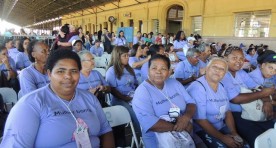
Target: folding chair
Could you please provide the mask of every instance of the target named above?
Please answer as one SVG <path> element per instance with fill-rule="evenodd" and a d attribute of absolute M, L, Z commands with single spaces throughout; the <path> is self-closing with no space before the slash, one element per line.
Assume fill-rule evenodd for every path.
<path fill-rule="evenodd" d="M 99 72 L 104 78 L 106 74 L 106 69 L 102 68 L 96 68 L 92 69 L 95 70 Z"/>
<path fill-rule="evenodd" d="M 4 87 L 2 88 L 0 88 L 0 94 L 2 95 L 4 103 L 5 103 L 7 112 L 9 112 L 16 102 L 17 102 L 18 98 L 17 100 L 17 95 L 15 91 L 16 90 L 11 89 L 13 88 Z"/>
<path fill-rule="evenodd" d="M 103 54 L 102 57 L 106 58 L 106 61 L 108 65 L 111 60 L 111 54 Z"/>
<path fill-rule="evenodd" d="M 130 115 L 128 111 L 125 107 L 118 105 L 116 106 L 115 106 L 103 108 L 103 110 L 109 123 L 111 127 L 114 127 L 120 125 L 126 124 L 130 124 L 131 129 L 133 137 L 134 137 L 134 141 L 137 148 L 139 147 L 138 142 L 133 125 Z"/>
<path fill-rule="evenodd" d="M 107 62 L 105 57 L 94 57 L 95 59 L 95 64 L 97 68 L 107 68 Z"/>
<path fill-rule="evenodd" d="M 257 148 L 276 148 L 276 139 L 275 141 L 276 133 L 276 124 L 275 122 L 274 128 L 270 129 L 266 131 L 260 135 L 255 139 L 254 147 Z"/>

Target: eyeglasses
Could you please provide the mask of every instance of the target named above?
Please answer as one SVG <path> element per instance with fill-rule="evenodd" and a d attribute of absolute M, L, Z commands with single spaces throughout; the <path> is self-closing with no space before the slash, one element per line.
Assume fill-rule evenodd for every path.
<path fill-rule="evenodd" d="M 91 62 L 94 61 L 94 57 L 93 59 L 83 60 L 81 61 L 87 61 Z"/>
<path fill-rule="evenodd" d="M 234 46 L 230 46 L 232 47 L 228 47 L 225 51 L 224 56 L 228 56 L 230 54 L 234 51 L 241 51 L 242 49 L 238 47 Z"/>

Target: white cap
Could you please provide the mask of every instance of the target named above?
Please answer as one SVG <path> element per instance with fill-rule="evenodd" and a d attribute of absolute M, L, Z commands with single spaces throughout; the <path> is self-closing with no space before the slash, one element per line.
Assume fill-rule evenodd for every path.
<path fill-rule="evenodd" d="M 193 41 L 197 40 L 193 37 L 188 37 L 187 39 L 188 43 L 191 39 Z"/>

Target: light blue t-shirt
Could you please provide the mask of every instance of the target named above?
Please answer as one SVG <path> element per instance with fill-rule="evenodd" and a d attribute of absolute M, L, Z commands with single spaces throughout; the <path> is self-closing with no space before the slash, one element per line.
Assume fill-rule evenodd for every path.
<path fill-rule="evenodd" d="M 207 66 L 209 62 L 208 60 L 205 62 L 203 62 L 203 61 L 199 59 L 199 60 L 198 64 L 200 68 L 204 68 L 207 67 Z"/>
<path fill-rule="evenodd" d="M 199 72 L 200 68 L 198 63 L 196 66 L 191 65 L 187 59 L 186 59 L 183 61 L 179 62 L 174 70 L 174 78 L 180 78 L 184 80 L 189 78 L 193 76 L 191 75 L 195 75 L 197 77 L 199 76 Z M 183 85 L 187 88 L 189 85 L 188 83 L 187 85 Z"/>
<path fill-rule="evenodd" d="M 229 98 L 231 100 L 240 94 L 241 88 L 242 87 L 248 88 L 251 89 L 257 87 L 258 85 L 244 70 L 240 70 L 236 72 L 236 76 L 234 78 L 230 72 L 227 72 L 221 82 L 222 82 Z M 241 112 L 242 110 L 241 106 L 239 104 L 235 104 L 231 103 L 230 104 L 231 111 L 236 112 Z"/>
<path fill-rule="evenodd" d="M 47 74 L 43 74 L 36 70 L 33 64 L 30 65 L 30 66 L 22 70 L 20 74 L 19 75 L 19 80 L 21 89 L 20 92 L 22 96 L 35 90 L 42 87 L 47 85 L 50 81 Z"/>
<path fill-rule="evenodd" d="M 141 67 L 137 68 L 133 68 L 137 79 L 139 84 L 142 82 Z M 129 62 L 128 62 L 131 67 L 132 67 L 133 63 L 138 62 L 142 60 L 143 60 L 143 59 L 135 57 L 129 57 Z"/>
<path fill-rule="evenodd" d="M 15 60 L 16 68 L 20 70 L 21 69 L 23 69 L 31 65 L 32 64 L 27 54 L 23 52 L 19 52 L 16 57 L 16 62 Z"/>
<path fill-rule="evenodd" d="M 79 82 L 77 86 L 77 88 L 79 88 L 85 90 L 89 90 L 89 88 L 95 88 L 100 85 L 107 86 L 107 83 L 103 77 L 98 71 L 94 70 L 92 70 L 88 77 L 86 77 L 81 73 L 80 72 L 80 77 Z"/>
<path fill-rule="evenodd" d="M 99 103 L 95 96 L 88 92 L 80 89 L 76 89 L 75 96 L 72 101 L 68 101 L 58 98 L 49 87 L 48 85 L 23 97 L 12 109 L 7 120 L 4 133 L 3 139 L 0 147 L 24 147 L 28 148 L 35 147 L 60 147 L 73 148 L 77 147 L 76 143 L 73 137 L 73 133 L 76 129 L 76 122 L 65 105 L 69 106 L 70 110 L 77 119 L 80 118 L 87 124 L 91 143 L 93 148 L 100 148 L 100 141 L 99 136 L 111 131 L 111 128 Z"/>
<path fill-rule="evenodd" d="M 16 74 L 16 68 L 14 60 L 10 57 L 8 57 L 8 60 L 11 68 Z M 5 64 L 3 63 L 1 64 L 0 65 L 0 71 L 4 71 L 5 76 L 7 77 L 8 76 L 8 72 Z"/>
<path fill-rule="evenodd" d="M 204 119 L 208 120 L 210 124 L 211 124 L 218 130 L 219 130 L 225 126 L 224 121 L 226 112 L 230 110 L 228 97 L 224 88 L 219 82 L 218 87 L 218 88 L 216 92 L 211 88 L 206 79 L 204 75 L 191 84 L 187 89 L 187 91 L 195 101 L 197 106 L 197 109 L 195 114 L 194 119 Z M 196 123 L 194 123 L 195 126 L 194 131 L 196 132 L 202 130 L 202 128 Z"/>
<path fill-rule="evenodd" d="M 133 39 L 133 45 L 137 44 L 139 41 L 137 36 L 134 36 Z"/>
<path fill-rule="evenodd" d="M 248 54 L 245 55 L 245 57 L 250 63 L 252 65 L 256 67 L 257 66 L 257 62 L 258 54 L 257 53 L 252 56 Z"/>
<path fill-rule="evenodd" d="M 187 42 L 183 40 L 181 41 L 179 41 L 175 40 L 173 44 L 175 49 L 179 49 L 179 48 L 183 49 L 183 48 L 187 43 Z M 176 54 L 181 61 L 182 59 L 182 61 L 186 59 L 186 57 L 183 51 L 179 51 L 177 52 L 176 53 Z"/>
<path fill-rule="evenodd" d="M 8 49 L 8 53 L 9 57 L 10 57 L 15 61 L 16 61 L 16 57 L 18 53 L 20 53 L 17 48 L 10 48 L 12 49 Z"/>
<path fill-rule="evenodd" d="M 156 87 L 150 84 L 146 81 L 143 81 L 138 87 L 135 92 L 134 97 L 132 102 L 132 106 L 138 119 L 142 129 L 142 134 L 144 142 L 145 147 L 155 148 L 158 146 L 154 132 L 149 130 L 152 126 L 158 122 L 160 116 L 164 115 L 168 115 L 168 112 L 171 107 L 170 103 L 166 97 L 170 98 L 171 102 L 178 106 L 181 111 L 182 116 L 186 109 L 186 104 L 195 104 L 195 102 L 187 92 L 180 82 L 174 79 L 169 78 L 165 82 L 164 86 L 162 90 L 157 89 Z"/>
<path fill-rule="evenodd" d="M 264 78 L 261 71 L 259 67 L 256 68 L 256 69 L 249 73 L 249 76 L 259 85 L 263 86 L 267 85 L 264 83 L 270 83 L 275 85 L 274 81 L 274 77 L 268 78 Z"/>
<path fill-rule="evenodd" d="M 146 80 L 148 77 L 148 76 L 149 62 L 147 62 L 143 64 L 141 68 L 141 73 L 142 81 Z"/>
<path fill-rule="evenodd" d="M 115 43 L 116 46 L 125 46 L 127 42 L 125 38 L 119 37 L 121 38 L 117 37 L 119 38 L 116 38 Z"/>
<path fill-rule="evenodd" d="M 118 79 L 115 73 L 114 67 L 112 66 L 107 70 L 106 75 L 106 80 L 109 86 L 112 87 L 116 88 L 116 90 L 120 92 L 120 93 L 124 95 L 128 95 L 129 92 L 134 91 L 136 87 L 137 81 L 133 75 L 132 75 L 124 68 L 123 74 L 120 79 Z M 112 101 L 114 98 L 115 100 L 119 98 L 117 98 L 113 96 L 111 97 Z"/>
<path fill-rule="evenodd" d="M 96 45 L 92 46 L 90 49 L 90 53 L 91 53 L 96 56 L 99 57 L 101 57 L 103 55 L 104 51 L 105 50 L 101 47 L 99 46 L 97 49 Z"/>
<path fill-rule="evenodd" d="M 82 39 L 78 36 L 80 35 L 75 35 L 71 37 L 68 42 L 72 43 L 74 39 L 75 40 L 80 40 Z"/>

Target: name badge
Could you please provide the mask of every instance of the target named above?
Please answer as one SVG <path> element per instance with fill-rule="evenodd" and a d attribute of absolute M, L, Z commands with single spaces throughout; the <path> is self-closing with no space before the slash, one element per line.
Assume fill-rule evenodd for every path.
<path fill-rule="evenodd" d="M 168 113 L 169 113 L 170 118 L 176 118 L 180 116 L 180 108 L 176 107 L 171 107 L 173 108 L 170 108 Z"/>
<path fill-rule="evenodd" d="M 74 132 L 74 136 L 77 146 L 77 148 L 92 148 L 92 147 L 89 136 L 88 132 L 88 128 L 86 124 L 82 119 L 78 118 L 77 120 L 78 124 L 77 122 L 77 128 Z"/>

